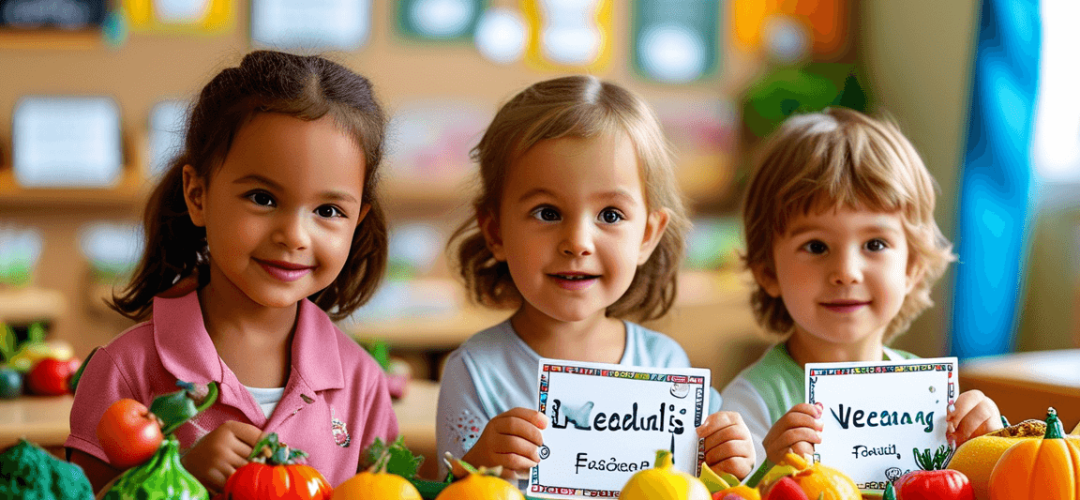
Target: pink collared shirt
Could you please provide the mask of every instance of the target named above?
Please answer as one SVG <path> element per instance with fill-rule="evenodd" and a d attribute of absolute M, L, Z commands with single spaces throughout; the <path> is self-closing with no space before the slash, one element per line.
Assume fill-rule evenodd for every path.
<path fill-rule="evenodd" d="M 356 474 L 364 450 L 378 437 L 388 442 L 397 436 L 398 428 L 384 374 L 376 361 L 354 341 L 341 332 L 321 309 L 306 299 L 301 301 L 291 352 L 292 365 L 285 390 L 274 412 L 267 418 L 253 398 L 219 356 L 204 326 L 197 294 L 193 292 L 178 298 L 154 298 L 152 320 L 134 326 L 94 353 L 79 382 L 70 417 L 71 433 L 64 444 L 109 462 L 96 439 L 96 425 L 107 408 L 121 398 L 132 398 L 148 406 L 155 397 L 178 390 L 177 379 L 197 383 L 218 382 L 221 392 L 216 403 L 176 430 L 182 451 L 226 421 L 237 420 L 278 434 L 283 443 L 308 452 L 307 464 L 319 470 L 335 486 Z"/>

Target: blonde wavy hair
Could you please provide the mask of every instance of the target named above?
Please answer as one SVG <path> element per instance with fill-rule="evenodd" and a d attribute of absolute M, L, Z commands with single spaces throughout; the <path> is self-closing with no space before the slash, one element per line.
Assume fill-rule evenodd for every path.
<path fill-rule="evenodd" d="M 933 304 L 929 294 L 932 286 L 944 273 L 949 263 L 955 259 L 950 242 L 944 237 L 933 216 L 937 186 L 915 149 L 892 122 L 872 118 L 851 109 L 831 108 L 821 112 L 790 117 L 763 144 L 743 202 L 743 218 L 747 247 L 744 264 L 753 271 L 775 277 L 773 247 L 775 238 L 784 234 L 792 217 L 837 207 L 846 207 L 901 214 L 904 233 L 910 250 L 908 268 L 919 280 L 905 298 L 898 313 L 887 326 L 884 336 L 885 343 L 908 329 L 914 319 Z M 752 291 L 751 302 L 757 321 L 770 332 L 785 335 L 792 331 L 794 322 L 780 297 L 771 297 L 759 284 Z"/>
<path fill-rule="evenodd" d="M 590 138 L 607 134 L 625 133 L 635 146 L 641 172 L 647 206 L 650 211 L 663 210 L 668 211 L 669 221 L 659 243 L 646 263 L 639 266 L 628 290 L 605 311 L 608 317 L 629 317 L 642 321 L 661 317 L 669 310 L 675 298 L 677 275 L 690 225 L 676 179 L 673 158 L 656 116 L 644 100 L 623 87 L 588 76 L 570 76 L 539 82 L 523 90 L 502 106 L 470 155 L 479 165 L 479 194 L 473 199 L 471 216 L 452 234 L 448 247 L 473 301 L 495 308 L 515 308 L 520 306 L 522 298 L 513 281 L 506 262 L 496 261 L 477 224 L 477 214 L 498 212 L 507 167 L 540 141 L 565 137 Z"/>

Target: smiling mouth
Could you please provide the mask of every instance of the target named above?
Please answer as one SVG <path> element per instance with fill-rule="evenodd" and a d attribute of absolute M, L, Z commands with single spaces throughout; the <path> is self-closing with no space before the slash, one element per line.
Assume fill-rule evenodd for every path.
<path fill-rule="evenodd" d="M 564 280 L 573 281 L 579 281 L 584 280 L 595 279 L 600 277 L 599 275 L 595 275 L 576 273 L 569 274 L 549 274 L 551 277 Z"/>
<path fill-rule="evenodd" d="M 839 302 L 829 302 L 821 303 L 822 306 L 830 310 L 840 312 L 851 312 L 870 304 L 870 301 L 841 301 Z"/>
<path fill-rule="evenodd" d="M 254 260 L 269 274 L 276 279 L 287 282 L 295 281 L 309 274 L 315 267 L 279 261 L 267 261 L 256 259 Z"/>

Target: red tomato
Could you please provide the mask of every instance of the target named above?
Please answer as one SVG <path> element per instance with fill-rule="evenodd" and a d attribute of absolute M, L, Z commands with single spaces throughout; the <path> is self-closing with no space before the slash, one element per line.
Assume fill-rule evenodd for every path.
<path fill-rule="evenodd" d="M 959 471 L 945 469 L 947 470 L 913 471 L 905 474 L 898 479 L 893 484 L 897 498 L 903 500 L 975 500 L 974 491 L 967 477 Z"/>
<path fill-rule="evenodd" d="M 28 373 L 26 381 L 30 392 L 34 394 L 55 396 L 68 393 L 68 386 L 67 381 L 73 373 L 70 362 L 49 357 L 39 360 Z"/>
<path fill-rule="evenodd" d="M 146 406 L 137 401 L 125 398 L 113 403 L 101 417 L 96 430 L 97 437 L 112 466 L 119 469 L 127 469 L 145 462 L 157 451 L 163 439 L 162 429 L 155 416 L 149 412 Z"/>

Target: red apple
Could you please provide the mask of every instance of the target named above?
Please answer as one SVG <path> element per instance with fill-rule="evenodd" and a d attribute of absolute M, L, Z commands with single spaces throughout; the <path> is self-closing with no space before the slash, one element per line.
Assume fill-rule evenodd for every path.
<path fill-rule="evenodd" d="M 26 376 L 26 383 L 29 390 L 33 394 L 54 396 L 68 393 L 68 380 L 73 372 L 71 365 L 67 360 L 60 360 L 56 358 L 48 357 L 38 361 Z"/>
<path fill-rule="evenodd" d="M 101 417 L 96 430 L 98 440 L 113 467 L 120 469 L 127 469 L 144 462 L 154 455 L 163 440 L 162 430 L 157 418 L 141 402 L 125 398 L 113 403 Z"/>

